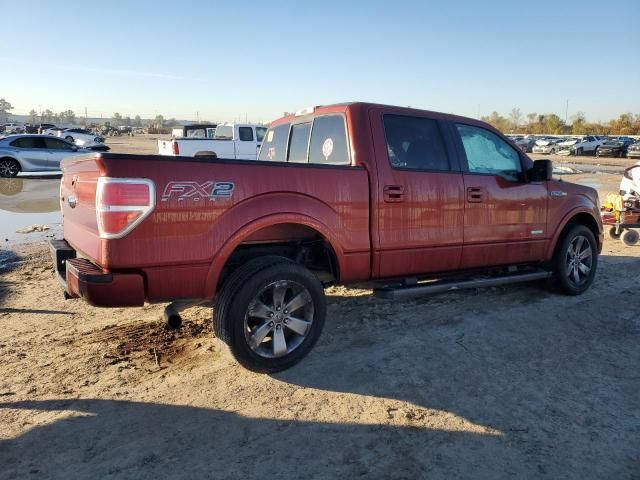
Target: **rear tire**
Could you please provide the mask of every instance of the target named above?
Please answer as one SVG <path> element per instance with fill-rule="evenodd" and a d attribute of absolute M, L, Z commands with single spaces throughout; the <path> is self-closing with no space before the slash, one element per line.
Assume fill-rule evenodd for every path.
<path fill-rule="evenodd" d="M 629 246 L 633 246 L 637 244 L 640 239 L 640 235 L 637 230 L 628 229 L 623 232 L 620 238 L 623 243 Z"/>
<path fill-rule="evenodd" d="M 252 260 L 236 270 L 225 283 L 216 301 L 214 316 L 214 326 L 217 337 L 228 346 L 233 357 L 247 369 L 260 373 L 273 373 L 289 368 L 304 358 L 317 342 L 323 328 L 326 315 L 326 301 L 322 284 L 318 278 L 306 268 L 283 257 L 270 256 Z"/>
<path fill-rule="evenodd" d="M 616 227 L 615 226 L 611 226 L 608 230 L 609 237 L 614 240 L 619 240 L 622 234 L 622 231 L 618 232 Z"/>
<path fill-rule="evenodd" d="M 12 158 L 2 158 L 0 161 L 0 177 L 8 178 L 12 177 L 16 177 L 21 170 L 20 164 L 16 160 Z"/>
<path fill-rule="evenodd" d="M 597 242 L 591 230 L 583 225 L 573 225 L 568 227 L 566 232 L 562 237 L 556 248 L 553 260 L 553 269 L 554 279 L 562 292 L 568 295 L 579 295 L 585 292 L 590 286 L 594 279 L 597 268 L 598 256 Z"/>

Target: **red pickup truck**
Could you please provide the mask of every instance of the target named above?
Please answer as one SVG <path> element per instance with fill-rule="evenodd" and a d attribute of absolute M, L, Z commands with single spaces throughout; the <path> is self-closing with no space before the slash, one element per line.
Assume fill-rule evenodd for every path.
<path fill-rule="evenodd" d="M 326 315 L 325 285 L 372 281 L 377 295 L 392 299 L 407 295 L 551 278 L 566 294 L 582 294 L 592 284 L 604 236 L 595 189 L 551 179 L 551 161 L 533 161 L 492 126 L 469 118 L 413 109 L 363 103 L 352 103 L 311 108 L 273 122 L 265 136 L 257 161 L 97 153 L 64 161 L 61 188 L 64 239 L 51 242 L 52 255 L 67 296 L 83 298 L 91 304 L 104 307 L 142 306 L 145 302 L 174 302 L 167 308 L 169 319 L 179 320 L 178 310 L 194 303 L 214 302 L 214 331 L 241 364 L 254 371 L 275 372 L 293 365 L 308 353 L 320 335 Z"/>

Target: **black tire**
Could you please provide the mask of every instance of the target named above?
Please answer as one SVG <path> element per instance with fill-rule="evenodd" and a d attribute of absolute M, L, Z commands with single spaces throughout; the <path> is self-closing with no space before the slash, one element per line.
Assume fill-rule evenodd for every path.
<path fill-rule="evenodd" d="M 21 169 L 19 162 L 12 158 L 4 157 L 6 158 L 0 158 L 0 177 L 8 178 L 15 177 L 20 173 Z"/>
<path fill-rule="evenodd" d="M 326 315 L 326 300 L 323 286 L 319 279 L 305 267 L 282 257 L 263 257 L 251 261 L 236 270 L 227 280 L 216 300 L 214 315 L 214 327 L 217 337 L 228 346 L 233 357 L 242 365 L 249 370 L 260 373 L 274 373 L 289 368 L 304 358 L 311 350 L 317 341 L 322 331 Z M 255 300 L 272 286 L 295 285 L 301 288 L 306 298 L 304 309 L 308 315 L 306 329 L 302 334 L 293 333 L 291 326 L 285 326 L 288 317 L 278 314 L 279 320 L 262 317 L 254 322 L 264 324 L 269 323 L 270 330 L 256 346 L 252 347 L 249 341 L 252 326 L 247 323 L 252 317 L 249 311 Z M 284 340 L 286 332 L 291 335 L 284 345 L 286 349 L 291 345 L 291 350 L 276 356 L 276 327 Z M 265 356 L 265 352 L 271 348 L 274 356 Z M 297 295 L 292 291 L 288 300 Z M 286 306 L 285 298 L 283 294 L 282 305 Z M 261 327 L 254 325 L 254 333 Z M 302 313 L 296 313 L 296 318 Z"/>
<path fill-rule="evenodd" d="M 640 240 L 640 235 L 637 230 L 629 229 L 623 232 L 620 238 L 623 243 L 629 246 L 633 246 L 637 244 Z"/>
<path fill-rule="evenodd" d="M 595 237 L 590 229 L 583 225 L 574 225 L 568 225 L 556 248 L 553 260 L 553 268 L 554 280 L 556 284 L 562 292 L 568 295 L 579 295 L 585 292 L 593 282 L 597 268 L 598 258 L 598 249 Z M 584 244 L 586 240 L 590 249 L 589 257 L 582 258 L 578 265 L 572 266 L 575 260 L 572 256 L 570 248 L 575 248 L 576 242 L 580 244 L 579 254 L 585 252 L 587 248 Z M 586 273 L 580 268 L 580 264 L 590 269 Z M 580 243 L 580 236 L 582 239 L 582 243 Z"/>
<path fill-rule="evenodd" d="M 608 230 L 608 234 L 611 239 L 615 240 L 619 240 L 623 232 L 621 229 L 620 232 L 617 233 L 617 229 L 615 226 L 611 226 Z"/>
<path fill-rule="evenodd" d="M 577 149 L 576 150 L 576 156 L 582 156 L 584 151 L 582 147 L 581 147 Z"/>

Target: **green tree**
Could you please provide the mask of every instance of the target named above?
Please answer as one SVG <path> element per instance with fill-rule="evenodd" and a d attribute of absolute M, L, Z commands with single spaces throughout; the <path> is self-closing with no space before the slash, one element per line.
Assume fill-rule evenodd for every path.
<path fill-rule="evenodd" d="M 50 123 L 54 121 L 54 114 L 51 110 L 47 109 L 41 114 L 41 122 L 44 123 Z"/>
<path fill-rule="evenodd" d="M 118 113 L 114 113 L 113 117 L 112 118 L 113 122 L 112 123 L 114 127 L 117 127 L 122 125 L 122 115 Z"/>
<path fill-rule="evenodd" d="M 545 129 L 544 133 L 555 134 L 562 134 L 566 131 L 564 122 L 558 115 L 554 114 L 550 114 L 545 116 L 544 123 Z"/>
<path fill-rule="evenodd" d="M 134 119 L 134 126 L 137 127 L 142 127 L 143 124 L 142 123 L 141 117 L 138 115 L 136 115 Z"/>
<path fill-rule="evenodd" d="M 160 128 L 164 127 L 165 123 L 165 120 L 163 116 L 161 115 L 157 115 L 154 120 L 154 125 L 156 128 Z"/>
<path fill-rule="evenodd" d="M 63 112 L 62 111 L 59 115 L 62 123 L 72 125 L 76 123 L 76 118 L 75 114 L 72 110 L 68 110 Z"/>
<path fill-rule="evenodd" d="M 0 121 L 6 122 L 10 113 L 10 111 L 14 109 L 14 108 L 11 103 L 7 101 L 3 98 L 0 98 Z"/>
<path fill-rule="evenodd" d="M 481 120 L 490 124 L 502 132 L 507 132 L 509 128 L 509 121 L 498 113 L 494 111 L 489 116 L 485 116 L 481 117 Z"/>
<path fill-rule="evenodd" d="M 584 112 L 578 112 L 572 117 L 571 134 L 584 135 L 589 133 L 585 115 Z"/>
<path fill-rule="evenodd" d="M 131 119 L 128 115 L 127 117 L 125 117 L 123 121 L 124 121 L 124 125 L 129 126 L 131 126 Z"/>

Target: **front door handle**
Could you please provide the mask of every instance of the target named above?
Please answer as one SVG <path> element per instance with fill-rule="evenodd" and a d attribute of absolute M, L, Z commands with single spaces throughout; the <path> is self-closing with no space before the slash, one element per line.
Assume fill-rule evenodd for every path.
<path fill-rule="evenodd" d="M 484 190 L 480 187 L 468 187 L 467 190 L 467 201 L 471 203 L 480 203 L 484 201 L 485 195 Z"/>
<path fill-rule="evenodd" d="M 383 193 L 384 201 L 388 203 L 393 203 L 400 202 L 404 201 L 404 187 L 397 185 L 386 185 L 383 189 Z"/>

